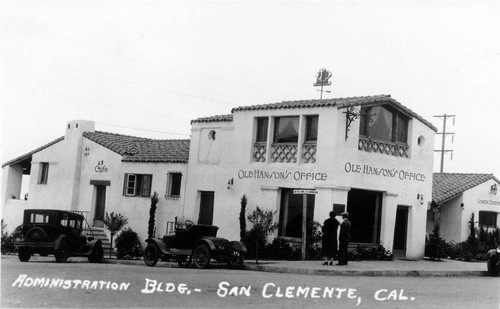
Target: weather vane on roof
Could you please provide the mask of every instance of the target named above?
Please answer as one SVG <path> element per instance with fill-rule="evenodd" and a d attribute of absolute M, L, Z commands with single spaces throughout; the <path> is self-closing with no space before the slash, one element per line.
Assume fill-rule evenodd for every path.
<path fill-rule="evenodd" d="M 332 83 L 328 80 L 331 78 L 332 74 L 331 72 L 323 68 L 317 73 L 316 78 L 316 83 L 315 83 L 312 85 L 316 87 L 320 86 L 321 87 L 319 91 L 320 91 L 320 99 L 322 99 L 323 90 L 323 86 L 330 86 L 331 84 Z M 331 93 L 331 91 L 326 91 L 324 92 Z"/>

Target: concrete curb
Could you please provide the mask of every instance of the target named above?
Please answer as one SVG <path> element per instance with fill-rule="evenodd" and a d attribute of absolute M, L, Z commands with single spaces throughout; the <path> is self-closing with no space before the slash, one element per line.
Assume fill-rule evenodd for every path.
<path fill-rule="evenodd" d="M 365 270 L 322 269 L 299 267 L 260 265 L 249 263 L 244 265 L 243 270 L 264 272 L 311 275 L 336 276 L 361 276 L 376 277 L 380 276 L 397 277 L 455 277 L 488 276 L 488 271 L 466 270 L 381 270 Z M 146 266 L 143 260 L 128 260 L 104 259 L 103 263 L 111 264 L 128 265 Z M 178 268 L 176 263 L 157 262 L 164 268 Z"/>
<path fill-rule="evenodd" d="M 335 269 L 335 270 L 286 267 L 258 265 L 244 265 L 245 270 L 279 273 L 300 274 L 313 275 L 336 276 L 367 276 L 374 277 L 381 276 L 404 277 L 456 277 L 479 276 L 488 276 L 488 271 L 439 271 L 417 270 L 341 270 Z"/>

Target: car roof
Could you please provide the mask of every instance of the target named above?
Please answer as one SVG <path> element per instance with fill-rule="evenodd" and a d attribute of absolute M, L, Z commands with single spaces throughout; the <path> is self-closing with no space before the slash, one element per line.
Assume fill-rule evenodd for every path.
<path fill-rule="evenodd" d="M 28 209 L 24 210 L 25 214 L 27 212 L 38 212 L 53 213 L 57 213 L 66 214 L 70 216 L 77 217 L 83 220 L 84 217 L 82 215 L 75 212 L 62 210 L 56 209 Z"/>

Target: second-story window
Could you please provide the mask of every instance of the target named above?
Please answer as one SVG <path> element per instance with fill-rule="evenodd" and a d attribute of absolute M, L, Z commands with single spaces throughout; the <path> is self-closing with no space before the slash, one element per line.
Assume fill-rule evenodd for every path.
<path fill-rule="evenodd" d="M 47 162 L 44 162 L 40 163 L 40 171 L 39 175 L 38 184 L 47 184 L 48 178 L 49 167 L 49 163 Z"/>
<path fill-rule="evenodd" d="M 297 143 L 298 141 L 299 117 L 279 117 L 275 119 L 274 142 L 277 143 Z"/>
<path fill-rule="evenodd" d="M 318 116 L 316 115 L 314 116 L 307 116 L 306 119 L 306 132 L 305 141 L 308 142 L 317 142 L 318 134 Z"/>
<path fill-rule="evenodd" d="M 392 142 L 407 143 L 408 119 L 405 115 L 398 111 L 386 108 L 382 106 L 374 106 L 376 107 L 362 108 L 361 111 L 360 135 L 372 139 Z"/>
<path fill-rule="evenodd" d="M 123 195 L 128 196 L 137 196 L 148 197 L 151 195 L 151 191 L 152 175 L 146 174 L 125 174 L 124 183 Z"/>
<path fill-rule="evenodd" d="M 256 138 L 256 142 L 265 142 L 267 141 L 268 125 L 268 119 L 267 117 L 265 118 L 257 118 L 257 127 Z"/>

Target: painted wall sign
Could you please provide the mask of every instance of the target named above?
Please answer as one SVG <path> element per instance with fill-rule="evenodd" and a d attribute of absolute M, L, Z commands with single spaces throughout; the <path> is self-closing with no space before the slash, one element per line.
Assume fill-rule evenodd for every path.
<path fill-rule="evenodd" d="M 477 204 L 490 205 L 495 205 L 500 206 L 500 201 L 489 200 L 485 200 L 477 199 Z"/>
<path fill-rule="evenodd" d="M 414 181 L 425 182 L 425 174 L 407 171 L 394 168 L 386 168 L 376 167 L 366 164 L 357 164 L 346 162 L 344 168 L 345 172 L 350 173 L 364 174 L 369 175 L 380 176 L 390 178 L 394 178 L 402 180 Z"/>
<path fill-rule="evenodd" d="M 303 181 L 301 180 L 322 181 L 326 181 L 328 177 L 327 173 L 321 172 L 311 172 L 289 171 L 271 171 L 261 170 L 255 169 L 257 170 L 238 170 L 238 179 L 267 179 L 288 180 Z"/>
<path fill-rule="evenodd" d="M 98 163 L 96 167 L 95 168 L 95 172 L 102 173 L 106 173 L 108 172 L 108 168 L 104 165 L 103 160 L 99 161 L 98 162 Z"/>

